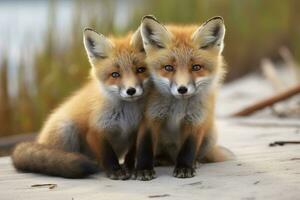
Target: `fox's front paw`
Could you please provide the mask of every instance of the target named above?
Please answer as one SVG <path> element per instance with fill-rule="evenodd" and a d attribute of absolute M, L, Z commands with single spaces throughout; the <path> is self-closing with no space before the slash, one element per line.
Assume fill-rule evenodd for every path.
<path fill-rule="evenodd" d="M 134 171 L 134 167 L 130 167 L 125 164 L 122 164 L 121 167 L 126 173 L 127 174 L 131 177 L 131 175 L 132 175 Z"/>
<path fill-rule="evenodd" d="M 194 168 L 190 167 L 175 167 L 174 171 L 173 172 L 173 176 L 179 178 L 189 178 L 194 177 L 196 173 Z"/>
<path fill-rule="evenodd" d="M 133 176 L 134 179 L 144 181 L 148 181 L 153 179 L 156 178 L 156 174 L 154 170 L 153 169 L 151 170 L 136 170 L 135 174 Z"/>
<path fill-rule="evenodd" d="M 131 176 L 131 175 L 130 171 L 124 168 L 122 168 L 108 172 L 107 173 L 107 177 L 113 180 L 126 180 L 130 178 Z"/>

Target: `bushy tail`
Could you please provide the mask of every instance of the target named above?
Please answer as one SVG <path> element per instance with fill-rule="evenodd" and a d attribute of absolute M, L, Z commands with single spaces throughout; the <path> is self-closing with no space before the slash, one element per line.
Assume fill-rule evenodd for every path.
<path fill-rule="evenodd" d="M 235 159 L 235 155 L 228 149 L 222 146 L 215 145 L 215 146 L 210 149 L 205 156 L 205 161 L 208 162 L 221 162 L 229 160 L 231 160 Z"/>
<path fill-rule="evenodd" d="M 67 152 L 49 147 L 44 145 L 31 142 L 24 142 L 17 145 L 12 155 L 13 163 L 16 169 L 23 171 L 40 173 L 54 176 L 58 176 L 68 178 L 81 178 L 97 172 L 98 168 L 97 164 L 89 159 L 85 156 L 81 154 L 77 153 Z"/>

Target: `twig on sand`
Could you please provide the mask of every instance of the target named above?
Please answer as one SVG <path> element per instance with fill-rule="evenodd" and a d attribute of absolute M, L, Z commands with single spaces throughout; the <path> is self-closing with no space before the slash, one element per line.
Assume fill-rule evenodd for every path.
<path fill-rule="evenodd" d="M 49 189 L 53 189 L 57 187 L 57 184 L 33 184 L 35 185 L 31 185 L 31 187 L 48 187 Z"/>
<path fill-rule="evenodd" d="M 256 185 L 261 182 L 259 181 L 257 181 L 252 184 Z"/>
<path fill-rule="evenodd" d="M 272 105 L 276 103 L 287 99 L 297 94 L 300 94 L 300 84 L 299 84 L 295 86 L 279 93 L 275 95 L 257 102 L 233 114 L 233 116 L 237 117 L 240 116 L 247 116 L 257 111 Z"/>
<path fill-rule="evenodd" d="M 157 198 L 164 197 L 168 197 L 171 195 L 167 194 L 162 194 L 160 195 L 150 195 L 147 197 L 152 198 Z"/>
<path fill-rule="evenodd" d="M 300 141 L 275 141 L 269 144 L 270 147 L 278 146 L 282 146 L 288 144 L 300 144 Z"/>

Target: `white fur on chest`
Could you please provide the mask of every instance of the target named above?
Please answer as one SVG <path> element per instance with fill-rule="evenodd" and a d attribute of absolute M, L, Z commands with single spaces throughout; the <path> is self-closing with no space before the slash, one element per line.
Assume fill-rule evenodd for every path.
<path fill-rule="evenodd" d="M 101 130 L 105 130 L 106 137 L 110 142 L 115 152 L 119 158 L 127 151 L 130 146 L 134 141 L 135 137 L 134 136 L 137 130 L 142 117 L 143 106 L 141 102 L 118 102 L 118 104 L 110 105 L 105 105 L 104 109 L 102 109 L 101 113 L 98 113 L 97 123 L 97 127 Z"/>
<path fill-rule="evenodd" d="M 165 121 L 167 126 L 171 129 L 177 129 L 181 122 L 186 121 L 192 123 L 197 123 L 204 118 L 204 106 L 199 95 L 186 99 L 176 99 L 173 97 L 167 97 L 161 96 L 161 98 L 157 98 L 149 105 L 148 110 L 148 114 L 150 118 L 155 119 L 160 119 Z"/>
<path fill-rule="evenodd" d="M 204 106 L 201 101 L 201 97 L 199 96 L 192 97 L 188 99 L 176 99 L 172 97 L 163 97 L 158 98 L 149 105 L 148 110 L 148 116 L 153 119 L 159 119 L 163 121 L 163 126 L 160 130 L 160 139 L 158 145 L 157 152 L 155 153 L 159 154 L 164 152 L 169 154 L 173 160 L 175 159 L 181 145 L 181 136 L 180 127 L 183 122 L 198 123 L 203 120 L 205 111 Z"/>
<path fill-rule="evenodd" d="M 123 101 L 113 105 L 106 105 L 99 115 L 97 122 L 99 128 L 114 132 L 116 131 L 125 134 L 123 133 L 128 133 L 138 128 L 138 126 L 142 117 L 142 107 L 141 102 L 123 102 Z"/>

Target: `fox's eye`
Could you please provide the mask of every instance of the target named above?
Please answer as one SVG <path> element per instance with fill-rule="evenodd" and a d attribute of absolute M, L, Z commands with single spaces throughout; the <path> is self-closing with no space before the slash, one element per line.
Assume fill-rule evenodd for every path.
<path fill-rule="evenodd" d="M 114 72 L 110 75 L 114 78 L 116 78 L 120 77 L 120 73 L 116 72 Z"/>
<path fill-rule="evenodd" d="M 144 67 L 141 67 L 137 68 L 136 72 L 138 73 L 142 73 L 146 71 L 146 68 Z"/>
<path fill-rule="evenodd" d="M 192 66 L 192 71 L 198 71 L 202 69 L 203 67 L 201 65 L 197 64 L 193 65 Z"/>
<path fill-rule="evenodd" d="M 174 71 L 174 67 L 171 65 L 167 65 L 163 68 L 165 68 L 165 70 L 170 72 Z"/>

